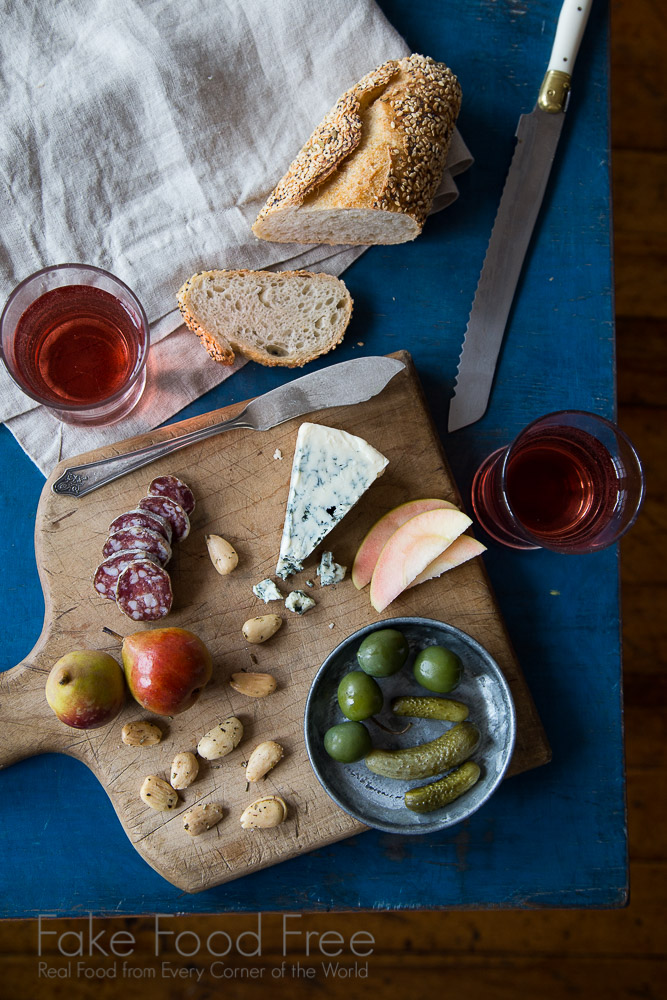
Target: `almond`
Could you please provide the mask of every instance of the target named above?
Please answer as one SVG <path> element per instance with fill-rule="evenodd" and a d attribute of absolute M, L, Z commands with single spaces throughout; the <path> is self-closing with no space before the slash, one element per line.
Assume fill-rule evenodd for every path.
<path fill-rule="evenodd" d="M 205 536 L 206 543 L 211 560 L 217 572 L 221 575 L 228 575 L 235 569 L 238 564 L 238 554 L 232 545 L 226 540 L 219 535 L 211 534 Z"/>
<path fill-rule="evenodd" d="M 283 746 L 274 741 L 265 741 L 257 746 L 252 752 L 246 766 L 246 780 L 249 782 L 256 782 L 266 775 L 282 758 L 284 754 Z"/>
<path fill-rule="evenodd" d="M 242 633 L 246 641 L 255 644 L 261 643 L 266 641 L 274 635 L 280 628 L 282 624 L 282 618 L 275 614 L 269 614 L 250 619 L 245 622 L 242 629 Z"/>
<path fill-rule="evenodd" d="M 212 760 L 228 755 L 239 743 L 243 735 L 243 725 L 236 717 L 230 716 L 203 736 L 198 743 L 197 752 L 203 759 Z"/>
<path fill-rule="evenodd" d="M 183 829 L 192 837 L 197 837 L 214 826 L 223 818 L 223 808 L 220 804 L 212 803 L 196 805 L 183 814 Z"/>
<path fill-rule="evenodd" d="M 238 692 L 248 697 L 255 698 L 263 698 L 276 691 L 277 683 L 273 676 L 269 674 L 252 672 L 239 672 L 232 674 L 229 682 L 231 687 Z"/>
<path fill-rule="evenodd" d="M 157 811 L 165 811 L 172 810 L 178 802 L 178 794 L 166 781 L 155 776 L 147 776 L 142 785 L 140 791 L 140 797 L 146 804 Z"/>
<path fill-rule="evenodd" d="M 199 763 L 193 753 L 187 751 L 178 753 L 174 758 L 171 767 L 170 783 L 173 789 L 184 789 L 194 782 L 198 774 L 199 768 Z"/>
<path fill-rule="evenodd" d="M 280 825 L 287 816 L 287 805 L 281 797 L 275 795 L 261 798 L 253 802 L 245 809 L 240 818 L 240 822 L 243 829 L 271 828 Z"/>
<path fill-rule="evenodd" d="M 163 733 L 160 728 L 153 723 L 145 721 L 136 721 L 125 724 L 120 735 L 123 743 L 130 746 L 152 746 L 161 742 Z"/>

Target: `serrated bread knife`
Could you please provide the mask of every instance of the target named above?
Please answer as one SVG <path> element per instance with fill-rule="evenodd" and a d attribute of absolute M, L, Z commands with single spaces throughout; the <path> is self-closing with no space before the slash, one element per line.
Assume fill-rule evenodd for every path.
<path fill-rule="evenodd" d="M 81 497 L 100 487 L 175 451 L 227 430 L 242 428 L 265 431 L 291 419 L 317 410 L 359 403 L 370 399 L 382 391 L 392 378 L 406 367 L 403 362 L 390 357 L 372 356 L 343 362 L 304 376 L 255 398 L 235 417 L 123 454 L 81 465 L 68 467 L 52 485 L 52 490 L 56 494 Z"/>
<path fill-rule="evenodd" d="M 450 432 L 473 423 L 482 417 L 486 411 L 498 357 L 510 309 L 530 239 L 543 198 L 563 124 L 570 91 L 571 75 L 593 0 L 565 0 L 560 13 L 552 52 L 533 112 L 520 117 L 516 135 L 517 142 L 499 205 L 468 323 L 460 357 L 454 395 L 450 404 L 448 426 Z"/>

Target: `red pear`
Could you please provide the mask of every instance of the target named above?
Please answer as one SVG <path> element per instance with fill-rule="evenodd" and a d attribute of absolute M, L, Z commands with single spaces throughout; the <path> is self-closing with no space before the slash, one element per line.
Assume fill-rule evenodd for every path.
<path fill-rule="evenodd" d="M 122 660 L 128 686 L 134 699 L 147 710 L 161 716 L 172 716 L 182 713 L 195 703 L 212 674 L 212 659 L 209 651 L 201 639 L 190 631 L 175 627 L 152 629 L 131 634 L 124 639 L 122 647 Z"/>

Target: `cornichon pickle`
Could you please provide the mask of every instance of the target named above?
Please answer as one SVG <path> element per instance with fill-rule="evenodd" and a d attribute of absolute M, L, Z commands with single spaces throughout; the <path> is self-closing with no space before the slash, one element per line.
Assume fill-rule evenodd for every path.
<path fill-rule="evenodd" d="M 408 790 L 405 794 L 404 801 L 407 808 L 415 812 L 424 813 L 430 812 L 449 804 L 471 788 L 478 780 L 481 772 L 479 767 L 475 762 L 467 761 L 445 776 L 437 781 L 427 785 Z"/>
<path fill-rule="evenodd" d="M 431 777 L 441 773 L 461 763 L 471 756 L 479 742 L 480 732 L 474 724 L 469 722 L 461 722 L 439 737 L 429 742 L 408 748 L 393 750 L 375 749 L 365 757 L 365 763 L 370 770 L 382 776 L 404 780 Z"/>
<path fill-rule="evenodd" d="M 391 709 L 394 714 L 401 717 L 411 717 L 458 722 L 464 721 L 468 717 L 469 711 L 468 706 L 461 702 L 453 699 L 425 696 L 405 696 L 394 699 L 391 705 Z"/>

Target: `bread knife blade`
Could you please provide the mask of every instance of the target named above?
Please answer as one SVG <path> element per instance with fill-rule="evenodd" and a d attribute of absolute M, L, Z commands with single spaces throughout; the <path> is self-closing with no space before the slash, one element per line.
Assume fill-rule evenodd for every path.
<path fill-rule="evenodd" d="M 393 377 L 406 367 L 404 363 L 394 358 L 379 356 L 372 356 L 346 361 L 303 376 L 251 400 L 237 416 L 225 421 L 218 421 L 188 433 L 153 443 L 143 448 L 85 464 L 67 467 L 51 487 L 53 493 L 80 498 L 126 474 L 184 447 L 197 443 L 224 431 L 241 428 L 265 431 L 289 420 L 317 410 L 360 403 L 370 399 L 382 391 Z"/>
<path fill-rule="evenodd" d="M 531 237 L 547 185 L 569 101 L 571 75 L 593 0 L 565 0 L 561 9 L 550 59 L 534 110 L 520 117 L 516 134 L 516 144 L 488 245 L 463 342 L 448 420 L 448 430 L 452 432 L 479 420 L 487 409 L 497 363 L 510 310 Z"/>

